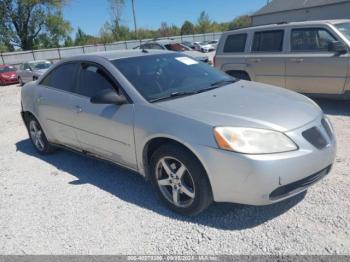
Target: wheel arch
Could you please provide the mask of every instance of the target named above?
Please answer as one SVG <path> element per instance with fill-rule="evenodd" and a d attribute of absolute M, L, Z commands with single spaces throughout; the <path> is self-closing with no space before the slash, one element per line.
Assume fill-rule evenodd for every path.
<path fill-rule="evenodd" d="M 196 158 L 205 171 L 206 173 L 207 178 L 208 178 L 211 190 L 212 190 L 212 184 L 210 180 L 210 176 L 208 174 L 207 169 L 205 165 L 199 156 L 191 147 L 190 145 L 186 143 L 175 138 L 164 136 L 156 136 L 158 137 L 153 137 L 148 140 L 145 144 L 142 151 L 142 166 L 144 171 L 144 175 L 146 179 L 149 179 L 150 172 L 149 167 L 150 169 L 150 160 L 153 153 L 162 145 L 167 143 L 174 144 L 180 146 L 186 150 Z"/>
<path fill-rule="evenodd" d="M 248 80 L 252 80 L 251 76 L 250 76 L 249 72 L 248 72 L 245 70 L 226 70 L 228 71 L 224 71 L 228 74 L 232 76 L 235 76 L 235 74 L 241 74 L 246 75 L 246 76 Z"/>

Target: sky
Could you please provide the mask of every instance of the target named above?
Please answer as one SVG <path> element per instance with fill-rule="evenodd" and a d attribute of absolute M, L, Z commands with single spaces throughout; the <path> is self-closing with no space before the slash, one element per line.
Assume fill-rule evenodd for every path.
<path fill-rule="evenodd" d="M 219 22 L 227 22 L 240 15 L 253 13 L 266 4 L 267 0 L 135 0 L 135 8 L 138 27 L 153 29 L 157 29 L 163 21 L 168 23 L 169 25 L 174 24 L 180 27 L 184 21 L 188 20 L 195 23 L 201 11 L 206 11 L 212 20 Z M 79 26 L 85 32 L 92 35 L 98 35 L 100 29 L 106 21 L 110 20 L 110 12 L 107 0 L 70 0 L 69 4 L 64 8 L 64 18 L 69 21 L 74 29 L 74 33 Z M 122 23 L 133 29 L 133 20 L 132 15 L 131 0 L 125 0 L 126 4 L 123 12 Z"/>

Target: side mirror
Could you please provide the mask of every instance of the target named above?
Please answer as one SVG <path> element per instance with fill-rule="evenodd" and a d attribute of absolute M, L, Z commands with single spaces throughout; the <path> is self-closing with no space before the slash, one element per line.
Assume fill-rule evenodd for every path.
<path fill-rule="evenodd" d="M 127 99 L 123 95 L 119 95 L 115 92 L 111 90 L 107 89 L 106 89 L 104 90 L 103 90 L 98 93 L 90 99 L 90 102 L 94 104 L 113 104 L 120 105 L 128 103 Z"/>
<path fill-rule="evenodd" d="M 341 54 L 347 53 L 347 49 L 346 45 L 342 42 L 338 41 L 334 41 L 330 43 L 329 46 L 328 50 L 332 52 L 338 53 Z"/>

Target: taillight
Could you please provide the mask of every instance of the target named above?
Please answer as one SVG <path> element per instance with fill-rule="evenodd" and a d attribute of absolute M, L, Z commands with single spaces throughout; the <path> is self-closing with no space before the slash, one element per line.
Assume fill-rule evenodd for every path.
<path fill-rule="evenodd" d="M 215 68 L 216 64 L 216 54 L 213 59 L 213 65 Z"/>

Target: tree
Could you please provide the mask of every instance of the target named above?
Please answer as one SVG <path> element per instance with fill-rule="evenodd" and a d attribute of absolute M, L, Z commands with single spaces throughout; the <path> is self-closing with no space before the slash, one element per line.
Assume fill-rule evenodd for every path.
<path fill-rule="evenodd" d="M 75 38 L 75 40 L 74 44 L 80 46 L 90 44 L 95 44 L 99 43 L 99 39 L 93 36 L 87 34 L 80 28 L 78 28 Z"/>
<path fill-rule="evenodd" d="M 161 37 L 167 37 L 171 35 L 170 33 L 171 29 L 170 28 L 166 22 L 162 22 L 159 29 L 158 30 Z"/>
<path fill-rule="evenodd" d="M 243 15 L 236 18 L 230 23 L 229 24 L 229 30 L 237 29 L 239 28 L 251 26 L 252 20 L 251 22 L 251 17 L 247 15 Z"/>
<path fill-rule="evenodd" d="M 204 11 L 202 11 L 197 21 L 197 31 L 200 33 L 206 33 L 211 31 L 211 21 L 208 14 Z"/>
<path fill-rule="evenodd" d="M 193 24 L 190 21 L 186 20 L 183 24 L 181 28 L 181 35 L 187 35 L 194 34 L 195 29 Z"/>
<path fill-rule="evenodd" d="M 24 50 L 32 49 L 39 43 L 37 42 L 43 39 L 49 42 L 48 39 L 52 38 L 56 45 L 60 41 L 67 35 L 71 28 L 69 23 L 63 19 L 62 10 L 67 1 L 65 0 L 0 0 L 0 26 L 2 30 L 3 37 L 5 38 L 4 42 L 9 44 L 12 46 L 17 46 Z"/>
<path fill-rule="evenodd" d="M 64 41 L 64 47 L 70 47 L 74 45 L 74 42 L 72 38 L 70 37 L 72 36 L 67 36 Z"/>

